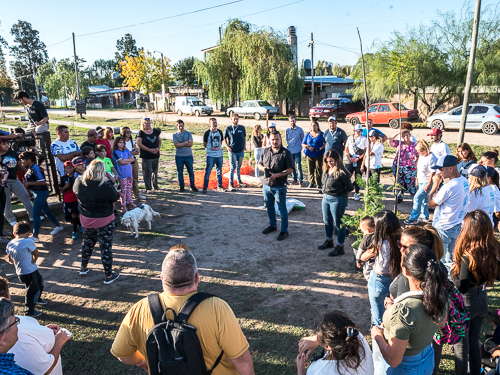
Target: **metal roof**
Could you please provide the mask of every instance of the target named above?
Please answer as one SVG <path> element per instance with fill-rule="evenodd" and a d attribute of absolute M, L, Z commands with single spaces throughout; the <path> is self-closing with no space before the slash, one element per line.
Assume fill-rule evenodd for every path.
<path fill-rule="evenodd" d="M 355 82 L 355 80 L 351 78 L 342 78 L 335 76 L 314 76 L 314 83 L 321 83 L 326 84 L 324 83 L 335 84 L 351 84 Z M 305 76 L 304 78 L 304 82 L 310 84 L 311 82 L 311 76 Z"/>
<path fill-rule="evenodd" d="M 95 85 L 93 86 L 89 86 L 89 95 L 101 95 L 118 93 L 130 91 L 126 89 L 112 89 L 109 87 L 105 85 Z"/>

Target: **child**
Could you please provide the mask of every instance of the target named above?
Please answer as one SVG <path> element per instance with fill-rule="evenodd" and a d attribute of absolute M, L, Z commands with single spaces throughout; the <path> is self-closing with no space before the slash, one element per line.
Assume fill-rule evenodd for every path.
<path fill-rule="evenodd" d="M 64 210 L 65 214 L 65 221 L 73 223 L 73 228 L 72 239 L 74 240 L 78 239 L 78 226 L 80 225 L 77 198 L 73 190 L 73 186 L 75 179 L 75 167 L 71 161 L 66 161 L 64 164 L 64 168 L 65 174 L 61 178 L 60 189 L 63 193 Z"/>
<path fill-rule="evenodd" d="M 82 154 L 85 160 L 85 166 L 88 166 L 92 160 L 93 161 L 95 158 L 95 153 L 93 148 L 89 146 L 86 146 L 82 148 Z"/>
<path fill-rule="evenodd" d="M 107 150 L 106 146 L 102 145 L 98 145 L 96 148 L 97 155 L 96 159 L 101 160 L 105 165 L 107 176 L 110 181 L 114 184 L 116 180 L 116 177 L 118 174 L 110 158 L 106 157 Z"/>
<path fill-rule="evenodd" d="M 360 229 L 363 233 L 364 236 L 359 246 L 356 256 L 356 266 L 359 268 L 363 267 L 363 273 L 366 280 L 368 281 L 373 267 L 374 261 L 374 257 L 364 262 L 360 260 L 361 255 L 370 248 L 372 247 L 371 244 L 373 238 L 373 234 L 375 230 L 375 223 L 373 217 L 369 216 L 366 216 L 361 219 L 360 224 Z"/>
<path fill-rule="evenodd" d="M 129 150 L 125 146 L 125 141 L 124 137 L 118 136 L 114 142 L 112 156 L 117 166 L 119 180 L 121 188 L 120 193 L 121 197 L 122 211 L 127 212 L 127 206 L 134 208 L 136 207 L 132 199 L 131 189 L 133 180 L 132 173 L 132 164 L 135 160 L 135 159 Z"/>
<path fill-rule="evenodd" d="M 72 164 L 74 165 L 75 169 L 75 180 L 78 176 L 82 176 L 83 175 L 86 168 L 86 166 L 84 158 L 80 156 L 78 156 L 72 159 Z"/>
<path fill-rule="evenodd" d="M 27 316 L 36 317 L 40 316 L 43 312 L 35 310 L 35 304 L 44 305 L 48 302 L 40 298 L 44 288 L 43 279 L 37 267 L 36 262 L 38 258 L 38 253 L 36 246 L 32 240 L 28 238 L 31 228 L 28 222 L 23 221 L 15 224 L 13 228 L 14 239 L 8 243 L 6 250 L 10 263 L 14 264 L 19 280 L 26 285 L 25 308 L 23 313 Z"/>
<path fill-rule="evenodd" d="M 38 236 L 41 222 L 40 217 L 42 210 L 55 227 L 50 233 L 51 235 L 55 235 L 64 229 L 63 227 L 58 221 L 50 209 L 47 203 L 49 192 L 45 178 L 42 172 L 36 163 L 37 158 L 35 154 L 26 150 L 18 156 L 27 170 L 25 176 L 24 186 L 31 191 L 34 197 L 33 212 L 33 221 L 34 225 L 32 238 L 33 242 L 39 242 Z"/>

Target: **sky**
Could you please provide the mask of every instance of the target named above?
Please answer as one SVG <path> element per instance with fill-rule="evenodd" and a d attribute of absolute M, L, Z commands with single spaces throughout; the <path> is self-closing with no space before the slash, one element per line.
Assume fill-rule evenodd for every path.
<path fill-rule="evenodd" d="M 354 65 L 359 57 L 359 41 L 356 27 L 360 29 L 364 52 L 369 52 L 375 42 L 388 40 L 394 31 L 401 32 L 421 24 L 428 25 L 438 18 L 438 12 L 460 11 L 464 3 L 460 0 L 430 0 L 410 1 L 406 0 L 378 1 L 364 0 L 350 1 L 328 0 L 269 0 L 159 1 L 155 0 L 130 2 L 111 0 L 104 1 L 90 0 L 77 3 L 53 0 L 16 2 L 0 0 L 0 35 L 10 44 L 14 43 L 9 29 L 20 20 L 29 22 L 39 33 L 40 38 L 47 47 L 49 58 L 67 58 L 73 55 L 72 33 L 75 33 L 77 55 L 91 63 L 98 59 L 112 59 L 116 50 L 116 41 L 128 33 L 132 34 L 138 46 L 150 51 L 160 51 L 174 63 L 186 57 L 193 56 L 203 59 L 201 50 L 216 45 L 219 37 L 219 27 L 224 25 L 229 19 L 239 18 L 258 27 L 269 27 L 285 33 L 290 25 L 297 28 L 298 60 L 311 58 L 311 49 L 307 46 L 313 32 L 314 38 L 314 61 L 325 60 L 333 63 Z M 499 4 L 498 0 L 482 0 L 482 8 Z M 469 0 L 473 8 L 475 1 Z"/>

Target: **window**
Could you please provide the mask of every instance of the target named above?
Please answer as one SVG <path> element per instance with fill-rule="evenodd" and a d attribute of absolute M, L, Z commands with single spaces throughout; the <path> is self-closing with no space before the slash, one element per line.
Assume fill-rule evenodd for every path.
<path fill-rule="evenodd" d="M 259 101 L 257 102 L 259 106 L 263 107 L 266 106 L 272 106 L 266 101 Z"/>
<path fill-rule="evenodd" d="M 474 106 L 473 110 L 472 110 L 471 114 L 483 114 L 488 112 L 489 108 L 485 106 L 481 106 L 477 105 L 479 106 Z"/>
<path fill-rule="evenodd" d="M 461 116 L 462 114 L 462 107 L 460 107 L 450 113 L 452 115 L 457 116 Z M 469 113 L 472 107 L 470 106 L 468 106 L 468 113 Z"/>
<path fill-rule="evenodd" d="M 395 108 L 395 109 L 399 111 L 399 105 L 400 107 L 399 103 L 393 103 L 393 104 Z M 403 105 L 401 103 L 401 110 L 407 110 L 407 108 Z"/>
<path fill-rule="evenodd" d="M 368 110 L 369 113 L 372 113 L 377 111 L 378 105 L 373 105 L 369 107 Z"/>
<path fill-rule="evenodd" d="M 390 112 L 390 110 L 389 105 L 380 105 L 379 108 L 378 112 Z"/>
<path fill-rule="evenodd" d="M 245 108 L 249 106 L 249 102 L 243 102 L 242 104 L 242 108 L 243 107 Z"/>
<path fill-rule="evenodd" d="M 494 110 L 500 114 L 500 106 L 494 106 L 494 108 L 493 106 Z"/>
<path fill-rule="evenodd" d="M 257 104 L 254 102 L 249 102 L 248 105 L 248 107 L 257 107 Z"/>

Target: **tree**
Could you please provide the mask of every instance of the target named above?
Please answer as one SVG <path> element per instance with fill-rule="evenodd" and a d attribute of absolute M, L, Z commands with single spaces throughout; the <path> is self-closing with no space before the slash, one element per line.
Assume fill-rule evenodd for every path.
<path fill-rule="evenodd" d="M 11 89 L 13 85 L 12 81 L 8 75 L 6 65 L 5 55 L 3 51 L 3 48 L 8 48 L 8 45 L 4 38 L 3 39 L 0 35 L 0 91 L 3 91 L 3 89 Z"/>
<path fill-rule="evenodd" d="M 123 38 L 118 39 L 116 45 L 117 51 L 115 54 L 115 58 L 117 62 L 124 61 L 126 56 L 135 57 L 139 57 L 139 52 L 142 48 L 139 49 L 137 48 L 135 39 L 133 38 L 131 34 L 127 33 Z"/>
<path fill-rule="evenodd" d="M 49 98 L 53 100 L 55 99 L 64 98 L 65 92 L 68 99 L 76 99 L 77 95 L 76 82 L 76 76 L 74 68 L 74 60 L 69 58 L 58 60 L 54 59 L 50 60 L 39 68 L 38 73 L 38 77 L 40 84 L 44 88 L 47 93 Z M 87 69 L 84 66 L 85 60 L 79 58 L 78 62 L 79 70 L 79 80 L 81 97 L 84 98 L 88 95 L 89 90 L 88 87 L 91 83 L 89 75 L 85 73 Z"/>
<path fill-rule="evenodd" d="M 115 59 L 110 60 L 98 59 L 92 65 L 88 67 L 83 70 L 83 74 L 85 74 L 89 77 L 90 85 L 112 85 L 113 80 L 112 75 L 115 72 L 117 72 L 117 67 Z"/>
<path fill-rule="evenodd" d="M 19 77 L 28 75 L 30 76 L 22 78 L 25 91 L 32 95 L 36 95 L 35 91 L 34 80 L 32 75 L 34 70 L 43 65 L 48 59 L 48 55 L 45 44 L 40 40 L 38 31 L 33 29 L 31 24 L 25 21 L 18 21 L 18 23 L 13 25 L 10 32 L 14 38 L 14 44 L 10 48 L 10 53 L 14 60 L 11 64 L 11 69 L 15 77 Z"/>
<path fill-rule="evenodd" d="M 125 61 L 121 61 L 119 64 L 121 70 L 121 74 L 124 79 L 124 84 L 142 92 L 145 94 L 160 90 L 162 83 L 162 65 L 161 58 L 156 59 L 149 51 L 145 52 L 143 50 L 139 50 L 139 54 L 137 57 L 131 56 L 126 56 Z M 164 56 L 165 76 L 165 80 L 166 84 L 171 81 L 170 70 L 170 60 Z"/>
<path fill-rule="evenodd" d="M 172 66 L 172 70 L 173 78 L 177 83 L 178 85 L 191 87 L 199 85 L 199 81 L 196 75 L 194 67 L 196 59 L 193 57 L 188 57 L 182 60 L 181 60 Z"/>
<path fill-rule="evenodd" d="M 258 99 L 270 100 L 281 104 L 285 100 L 297 101 L 302 97 L 304 81 L 299 76 L 299 72 L 293 61 L 292 47 L 288 44 L 286 36 L 269 28 L 253 29 L 251 25 L 241 20 L 231 20 L 225 28 L 221 44 L 215 49 L 209 53 L 205 61 L 199 61 L 195 63 L 195 69 L 200 81 L 208 83 L 210 89 L 209 94 L 212 100 L 218 100 L 231 104 L 237 100 Z"/>

